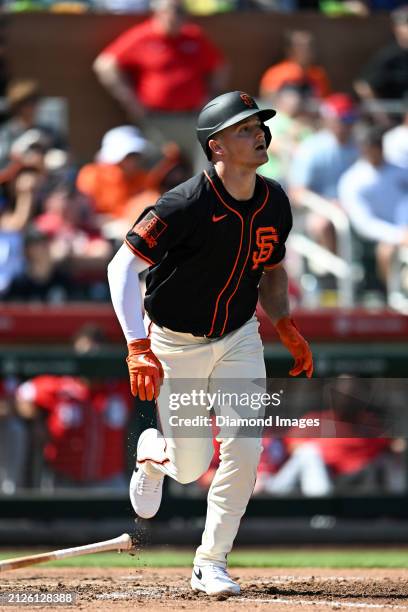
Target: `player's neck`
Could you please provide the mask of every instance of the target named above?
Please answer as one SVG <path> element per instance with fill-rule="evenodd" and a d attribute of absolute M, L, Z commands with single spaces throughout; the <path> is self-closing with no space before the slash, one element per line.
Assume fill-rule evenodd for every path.
<path fill-rule="evenodd" d="M 251 169 L 233 166 L 226 167 L 226 165 L 221 162 L 215 165 L 215 169 L 227 192 L 236 200 L 248 200 L 253 197 L 256 183 L 256 173 L 255 169 Z"/>

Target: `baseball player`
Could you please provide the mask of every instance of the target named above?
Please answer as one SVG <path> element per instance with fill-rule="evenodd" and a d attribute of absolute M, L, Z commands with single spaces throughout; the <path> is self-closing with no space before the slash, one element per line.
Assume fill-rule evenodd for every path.
<path fill-rule="evenodd" d="M 217 96 L 203 108 L 198 118 L 197 135 L 212 168 L 195 176 L 165 194 L 136 221 L 107 269 L 113 304 L 128 344 L 128 363 L 132 393 L 142 399 L 156 399 L 160 425 L 164 431 L 170 417 L 169 393 L 178 380 L 183 379 L 184 391 L 193 391 L 198 380 L 207 392 L 235 379 L 242 385 L 242 380 L 265 379 L 265 367 L 255 310 L 259 294 L 261 304 L 274 323 L 281 340 L 296 360 L 290 374 L 295 376 L 305 372 L 309 378 L 313 372 L 312 352 L 289 315 L 286 273 L 282 265 L 287 237 L 292 225 L 290 204 L 280 184 L 256 175 L 256 169 L 266 162 L 271 133 L 264 122 L 275 115 L 274 109 L 260 110 L 252 97 L 245 93 L 236 91 Z M 212 595 L 240 593 L 240 586 L 227 574 L 226 561 L 255 483 L 261 448 L 260 435 L 251 437 L 225 436 L 219 433 L 220 463 L 209 490 L 207 518 L 201 545 L 197 548 L 191 582 L 192 589 Z M 170 476 L 180 483 L 193 482 L 206 472 L 213 454 L 212 436 L 166 436 L 154 429 L 149 429 L 141 434 L 138 444 L 136 469 L 130 483 L 130 498 L 136 514 L 143 518 L 152 518 L 160 508 L 164 475 Z M 148 269 L 144 323 L 138 274 Z M 193 406 L 190 415 L 208 416 L 207 406 Z"/>

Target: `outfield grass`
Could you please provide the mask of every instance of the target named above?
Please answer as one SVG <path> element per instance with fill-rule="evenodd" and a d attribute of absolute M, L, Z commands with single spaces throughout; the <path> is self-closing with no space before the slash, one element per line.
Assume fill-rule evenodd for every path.
<path fill-rule="evenodd" d="M 408 549 L 361 549 L 353 550 L 337 549 L 323 550 L 299 549 L 295 550 L 285 549 L 276 549 L 238 550 L 229 556 L 229 565 L 237 567 L 275 567 L 300 568 L 304 567 L 337 568 L 408 568 Z M 193 559 L 193 550 L 189 551 L 166 549 L 157 549 L 148 551 L 139 551 L 135 556 L 131 556 L 127 553 L 103 553 L 90 555 L 43 564 L 49 567 L 185 567 L 191 566 Z M 2 553 L 0 550 L 0 559 L 35 554 L 29 551 L 9 551 Z"/>

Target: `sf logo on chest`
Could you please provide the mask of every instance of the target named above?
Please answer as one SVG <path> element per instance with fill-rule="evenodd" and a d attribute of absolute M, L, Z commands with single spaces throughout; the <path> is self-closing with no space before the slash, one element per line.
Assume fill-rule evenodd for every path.
<path fill-rule="evenodd" d="M 275 246 L 278 242 L 279 238 L 276 228 L 271 226 L 269 227 L 261 227 L 256 230 L 256 244 L 259 250 L 255 250 L 253 253 L 252 258 L 253 263 L 252 270 L 256 270 L 261 263 L 268 261 L 274 250 Z"/>

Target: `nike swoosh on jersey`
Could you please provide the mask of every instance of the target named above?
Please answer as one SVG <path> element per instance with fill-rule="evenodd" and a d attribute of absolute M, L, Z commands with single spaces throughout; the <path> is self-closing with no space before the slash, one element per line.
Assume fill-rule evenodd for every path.
<path fill-rule="evenodd" d="M 225 215 L 218 216 L 214 215 L 212 216 L 212 220 L 213 222 L 217 222 L 220 221 L 226 217 L 227 217 L 227 214 L 223 214 Z"/>
<path fill-rule="evenodd" d="M 194 567 L 194 573 L 196 577 L 197 577 L 199 581 L 200 580 L 202 579 L 202 572 L 200 568 L 198 572 L 197 572 Z"/>

